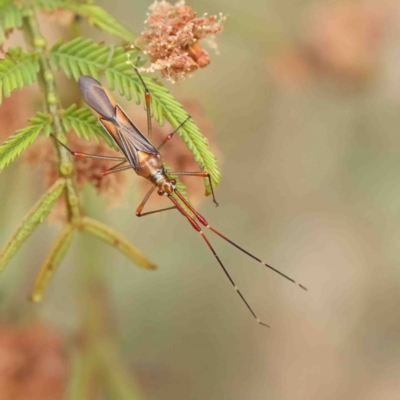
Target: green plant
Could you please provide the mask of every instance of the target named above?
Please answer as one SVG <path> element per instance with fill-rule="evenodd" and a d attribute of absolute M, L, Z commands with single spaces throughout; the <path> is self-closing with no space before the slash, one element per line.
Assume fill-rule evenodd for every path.
<path fill-rule="evenodd" d="M 82 75 L 90 75 L 97 79 L 104 77 L 109 90 L 118 90 L 119 94 L 140 103 L 144 100 L 144 89 L 128 60 L 137 58 L 141 52 L 137 47 L 131 47 L 136 36 L 121 25 L 102 8 L 79 0 L 53 0 L 27 1 L 0 0 L 0 46 L 12 30 L 22 29 L 29 51 L 24 51 L 19 47 L 9 48 L 0 62 L 0 107 L 3 97 L 10 97 L 14 92 L 38 81 L 44 106 L 42 111 L 28 119 L 30 125 L 18 130 L 0 146 L 0 172 L 12 163 L 42 135 L 53 143 L 58 177 L 27 214 L 0 252 L 0 272 L 6 266 L 22 245 L 49 214 L 58 199 L 64 196 L 67 217 L 60 232 L 49 249 L 36 280 L 31 298 L 35 303 L 41 300 L 46 287 L 64 257 L 77 230 L 92 235 L 117 249 L 140 267 L 151 270 L 156 268 L 139 250 L 111 228 L 85 215 L 81 206 L 81 199 L 70 153 L 49 135 L 51 134 L 63 143 L 67 142 L 66 133 L 71 130 L 80 138 L 104 143 L 113 148 L 113 143 L 91 111 L 76 104 L 63 108 L 59 100 L 60 96 L 55 82 L 54 71 L 61 70 L 67 77 L 76 81 Z M 124 367 L 107 326 L 107 316 L 103 306 L 105 300 L 104 277 L 94 261 L 81 269 L 83 316 L 81 331 L 82 340 L 77 349 L 76 363 L 70 384 L 70 399 L 87 398 L 99 386 L 112 399 L 141 399 L 140 392 Z M 49 48 L 40 30 L 36 12 L 43 9 L 48 12 L 57 9 L 68 10 L 103 31 L 124 41 L 121 45 L 109 45 L 78 36 L 75 28 L 72 40 L 64 42 L 58 41 Z M 188 116 L 182 105 L 151 75 L 144 73 L 143 78 L 152 95 L 151 108 L 154 119 L 162 126 L 166 118 L 175 129 Z M 210 152 L 207 141 L 193 121 L 189 120 L 179 129 L 178 133 L 200 167 L 210 173 L 214 188 L 218 185 L 220 176 L 214 155 Z M 177 182 L 179 190 L 185 195 L 185 189 L 181 182 Z M 208 181 L 204 180 L 206 195 L 210 194 Z"/>

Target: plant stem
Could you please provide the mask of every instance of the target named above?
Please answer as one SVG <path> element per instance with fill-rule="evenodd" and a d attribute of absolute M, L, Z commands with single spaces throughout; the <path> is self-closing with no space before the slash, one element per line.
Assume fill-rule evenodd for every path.
<path fill-rule="evenodd" d="M 43 93 L 45 110 L 51 117 L 52 123 L 52 132 L 60 141 L 65 143 L 66 139 L 59 115 L 60 107 L 59 97 L 56 90 L 56 86 L 54 80 L 54 74 L 51 67 L 48 53 L 46 49 L 47 44 L 45 39 L 41 34 L 34 10 L 28 5 L 24 14 L 23 25 L 26 40 L 38 54 L 40 66 L 38 74 L 39 82 L 41 89 Z M 81 217 L 82 213 L 79 197 L 76 186 L 71 156 L 67 150 L 54 140 L 53 143 L 56 149 L 57 161 L 57 171 L 59 176 L 64 177 L 66 182 L 65 191 L 65 195 L 69 221 L 74 222 Z"/>

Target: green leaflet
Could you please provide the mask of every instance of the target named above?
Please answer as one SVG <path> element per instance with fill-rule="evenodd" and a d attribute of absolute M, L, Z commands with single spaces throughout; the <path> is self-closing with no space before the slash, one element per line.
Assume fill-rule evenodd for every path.
<path fill-rule="evenodd" d="M 51 247 L 36 279 L 31 298 L 33 302 L 41 302 L 44 291 L 49 283 L 59 265 L 63 259 L 70 245 L 73 236 L 74 226 L 68 223 L 64 227 Z"/>
<path fill-rule="evenodd" d="M 50 58 L 53 68 L 59 70 L 61 66 L 66 75 L 70 78 L 78 80 L 81 75 L 89 75 L 99 80 L 99 73 L 106 65 L 113 52 L 112 46 L 101 45 L 94 43 L 92 39 L 84 39 L 79 37 L 62 45 L 62 41 L 57 41 L 52 47 L 50 51 Z"/>
<path fill-rule="evenodd" d="M 153 270 L 157 267 L 147 259 L 136 247 L 131 244 L 122 236 L 107 226 L 95 220 L 88 217 L 83 217 L 77 222 L 77 226 L 81 229 L 97 237 L 117 249 L 131 259 L 135 264 L 144 269 L 148 269 Z"/>
<path fill-rule="evenodd" d="M 100 7 L 88 4 L 80 4 L 76 6 L 71 4 L 72 5 L 65 7 L 67 8 L 84 18 L 87 18 L 90 24 L 95 27 L 126 42 L 132 42 L 135 40 L 135 36 L 128 30 L 116 21 L 110 14 Z"/>
<path fill-rule="evenodd" d="M 49 119 L 47 115 L 38 112 L 36 117 L 30 118 L 31 125 L 17 131 L 15 135 L 11 136 L 7 141 L 0 145 L 0 171 L 13 161 L 28 147 L 33 143 L 42 130 L 47 137 L 49 135 L 51 127 Z"/>
<path fill-rule="evenodd" d="M 62 113 L 61 118 L 62 123 L 65 131 L 68 132 L 72 128 L 79 138 L 84 137 L 88 141 L 90 140 L 89 131 L 94 136 L 95 140 L 99 143 L 98 135 L 102 137 L 110 147 L 118 148 L 117 147 L 114 142 L 104 129 L 102 125 L 99 122 L 96 116 L 92 113 L 90 109 L 86 108 L 79 108 L 74 104 Z"/>
<path fill-rule="evenodd" d="M 61 178 L 56 181 L 30 210 L 16 230 L 0 253 L 0 270 L 1 272 L 22 244 L 30 235 L 38 225 L 40 225 L 51 210 L 55 202 L 62 192 L 65 184 L 65 180 Z"/>
<path fill-rule="evenodd" d="M 121 39 L 126 42 L 133 42 L 135 38 L 134 34 L 124 27 L 107 12 L 103 9 L 97 6 L 90 4 L 85 4 L 81 2 L 68 1 L 64 0 L 39 0 L 35 2 L 35 8 L 38 9 L 45 8 L 48 12 L 56 8 L 61 8 L 72 11 L 79 16 L 88 20 L 91 25 L 109 34 Z"/>
<path fill-rule="evenodd" d="M 98 77 L 99 73 L 104 69 L 108 84 L 111 90 L 118 88 L 119 92 L 129 100 L 134 96 L 137 103 L 141 102 L 144 97 L 144 88 L 132 66 L 126 63 L 129 54 L 130 60 L 135 60 L 137 53 L 133 50 L 126 52 L 122 46 L 108 46 L 96 44 L 92 41 L 78 38 L 61 46 L 59 42 L 51 51 L 53 64 L 57 69 L 61 66 L 67 75 L 78 80 L 80 75 L 89 74 Z M 156 82 L 151 76 L 143 74 L 143 78 L 151 93 L 151 110 L 158 123 L 162 126 L 165 116 L 174 128 L 178 127 L 180 123 L 186 119 L 188 115 L 181 104 L 170 94 L 168 90 Z M 220 183 L 220 174 L 215 156 L 211 153 L 207 141 L 193 121 L 189 120 L 179 129 L 178 134 L 184 141 L 201 169 L 210 173 L 214 188 Z M 205 178 L 206 194 L 212 193 Z M 87 59 L 89 51 L 91 55 Z M 96 70 L 95 74 L 91 73 Z"/>
<path fill-rule="evenodd" d="M 20 47 L 15 48 L 10 48 L 7 53 L 4 59 L 0 60 L 0 105 L 2 101 L 2 91 L 5 97 L 10 97 L 12 91 L 16 89 L 21 89 L 25 86 L 31 85 L 36 79 L 36 74 L 39 69 L 39 63 L 36 54 L 23 53 Z"/>
<path fill-rule="evenodd" d="M 15 28 L 18 28 L 22 26 L 22 20 L 23 14 L 21 9 L 11 0 L 4 0 L 0 2 L 0 46 L 4 42 L 7 31 L 8 32 Z"/>

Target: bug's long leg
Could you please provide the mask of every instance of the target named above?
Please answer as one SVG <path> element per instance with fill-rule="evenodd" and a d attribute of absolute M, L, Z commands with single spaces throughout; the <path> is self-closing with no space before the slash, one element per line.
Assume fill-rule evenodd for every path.
<path fill-rule="evenodd" d="M 90 158 L 107 160 L 114 161 L 124 161 L 127 159 L 124 157 L 113 157 L 109 156 L 97 155 L 79 152 L 76 152 L 70 149 L 63 143 L 59 140 L 52 134 L 50 135 L 60 144 L 73 156 L 79 158 Z"/>
<path fill-rule="evenodd" d="M 151 107 L 150 105 L 151 101 L 151 97 L 150 92 L 147 87 L 138 69 L 138 66 L 133 63 L 129 58 L 129 53 L 127 63 L 131 65 L 134 69 L 140 80 L 144 88 L 145 92 L 145 101 L 146 107 L 147 121 L 148 137 L 151 141 L 152 133 L 151 112 Z M 138 63 L 139 59 L 139 56 L 136 62 Z"/>
<path fill-rule="evenodd" d="M 216 252 L 212 246 L 208 239 L 202 231 L 200 227 L 197 223 L 179 204 L 173 197 L 169 195 L 169 199 L 174 203 L 176 207 L 187 219 L 195 230 L 198 231 L 217 260 L 223 271 L 227 277 L 237 293 L 248 309 L 253 316 L 259 324 L 264 326 L 270 328 L 270 326 L 259 319 L 259 318 L 255 313 L 238 288 L 224 265 Z"/>
<path fill-rule="evenodd" d="M 280 275 L 298 286 L 304 290 L 308 290 L 306 287 L 296 281 L 270 265 L 264 262 L 260 259 L 241 247 L 208 224 L 207 220 L 193 208 L 179 192 L 176 189 L 175 192 L 182 201 L 195 215 L 198 220 L 205 226 L 210 230 L 235 247 L 241 251 L 257 261 L 268 268 L 272 270 Z"/>
<path fill-rule="evenodd" d="M 212 183 L 210 174 L 209 173 L 204 171 L 197 172 L 193 172 L 179 171 L 177 172 L 173 171 L 175 172 L 170 172 L 169 175 L 178 175 L 193 176 L 209 178 L 208 179 L 211 190 L 213 201 L 217 207 L 219 205 L 217 201 L 216 200 Z"/>
<path fill-rule="evenodd" d="M 143 213 L 139 214 L 135 214 L 139 217 L 141 217 L 157 213 L 169 210 L 177 209 L 176 208 L 174 205 L 173 207 L 169 207 L 161 209 L 159 209 Z"/>
<path fill-rule="evenodd" d="M 131 165 L 123 166 L 122 165 L 129 161 L 127 160 L 125 160 L 120 163 L 107 170 L 101 172 L 101 174 L 103 177 L 109 175 L 109 174 L 119 172 L 124 170 L 131 169 L 132 167 Z"/>
<path fill-rule="evenodd" d="M 173 209 L 177 209 L 176 208 L 175 206 L 161 209 L 156 210 L 147 212 L 146 213 L 142 213 L 142 211 L 146 203 L 156 188 L 156 186 L 153 186 L 148 192 L 136 210 L 136 216 L 140 217 L 156 213 Z"/>
<path fill-rule="evenodd" d="M 177 131 L 192 117 L 188 116 L 173 132 L 167 135 L 157 148 L 158 152 L 167 142 L 169 142 Z"/>

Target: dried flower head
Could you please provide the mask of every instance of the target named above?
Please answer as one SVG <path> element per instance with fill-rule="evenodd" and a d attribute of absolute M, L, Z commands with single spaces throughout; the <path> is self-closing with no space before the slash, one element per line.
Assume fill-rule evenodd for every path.
<path fill-rule="evenodd" d="M 199 45 L 199 40 L 206 39 L 211 48 L 217 49 L 213 35 L 222 31 L 226 17 L 220 14 L 219 18 L 215 15 L 209 16 L 205 14 L 201 17 L 197 18 L 193 9 L 181 1 L 173 5 L 165 1 L 156 1 L 149 7 L 150 12 L 145 22 L 149 26 L 149 30 L 144 30 L 138 40 L 139 48 L 144 46 L 144 53 L 149 55 L 152 63 L 150 68 L 146 69 L 149 73 L 159 69 L 163 76 L 173 82 L 185 78 L 191 73 L 199 68 L 203 68 L 209 64 L 210 60 L 208 53 Z"/>
<path fill-rule="evenodd" d="M 40 325 L 22 327 L 2 325 L 0 329 L 0 400 L 40 400 L 44 399 L 61 400 L 65 391 L 67 374 L 66 361 L 61 341 L 57 334 Z"/>

